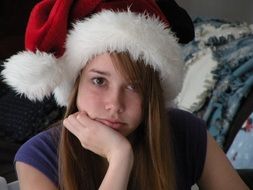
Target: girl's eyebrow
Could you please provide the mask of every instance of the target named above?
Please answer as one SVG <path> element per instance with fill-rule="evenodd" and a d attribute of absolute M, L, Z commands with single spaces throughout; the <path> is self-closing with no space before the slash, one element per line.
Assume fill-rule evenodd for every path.
<path fill-rule="evenodd" d="M 91 72 L 96 73 L 101 75 L 110 76 L 111 74 L 109 72 L 97 70 L 98 69 L 90 69 L 89 72 Z"/>

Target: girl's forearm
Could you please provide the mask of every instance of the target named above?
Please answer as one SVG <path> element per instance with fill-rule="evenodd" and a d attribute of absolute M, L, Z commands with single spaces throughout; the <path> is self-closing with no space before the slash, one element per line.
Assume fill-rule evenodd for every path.
<path fill-rule="evenodd" d="M 119 153 L 112 157 L 109 161 L 109 165 L 105 176 L 103 180 L 99 189 L 100 190 L 126 190 L 128 185 L 129 177 L 132 169 L 134 158 L 132 149 L 129 146 L 128 150 L 123 151 L 119 151 Z"/>

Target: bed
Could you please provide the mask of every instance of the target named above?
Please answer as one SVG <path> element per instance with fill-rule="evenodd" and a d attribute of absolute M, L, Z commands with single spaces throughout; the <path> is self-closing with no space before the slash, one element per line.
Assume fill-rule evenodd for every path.
<path fill-rule="evenodd" d="M 182 0 L 178 0 L 179 4 L 184 7 L 193 18 L 195 31 L 195 39 L 183 46 L 183 55 L 185 63 L 185 76 L 183 88 L 176 101 L 181 109 L 187 110 L 195 114 L 205 120 L 209 131 L 224 151 L 232 164 L 238 171 L 241 176 L 251 189 L 253 189 L 253 145 L 251 146 L 253 139 L 253 38 L 253 12 L 253 2 L 246 0 L 238 2 L 225 0 L 221 2 L 216 0 L 212 1 L 204 1 L 192 0 L 188 1 Z"/>

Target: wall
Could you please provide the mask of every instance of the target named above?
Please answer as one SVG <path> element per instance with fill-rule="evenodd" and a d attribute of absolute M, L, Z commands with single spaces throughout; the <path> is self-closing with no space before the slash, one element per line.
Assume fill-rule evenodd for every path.
<path fill-rule="evenodd" d="M 225 19 L 231 21 L 244 21 L 253 24 L 253 0 L 176 0 L 177 3 L 185 9 L 186 9 L 192 18 L 194 18 L 197 16 L 212 17 Z"/>

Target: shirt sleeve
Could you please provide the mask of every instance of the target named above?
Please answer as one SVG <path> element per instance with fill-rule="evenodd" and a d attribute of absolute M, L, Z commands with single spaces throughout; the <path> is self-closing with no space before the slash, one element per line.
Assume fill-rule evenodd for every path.
<path fill-rule="evenodd" d="M 190 186 L 196 183 L 199 179 L 201 177 L 204 166 L 206 156 L 207 142 L 207 134 L 206 125 L 204 121 L 198 118 L 192 114 L 188 112 L 180 110 L 171 110 L 169 116 L 170 116 L 170 120 L 172 127 L 175 152 L 175 157 L 178 169 L 178 177 L 183 177 L 185 182 Z"/>
<path fill-rule="evenodd" d="M 45 175 L 58 187 L 58 156 L 57 154 L 59 135 L 58 136 L 59 130 L 56 131 L 51 129 L 44 132 L 42 132 L 37 135 L 33 137 L 21 146 L 21 147 L 18 151 L 15 156 L 14 162 L 18 161 L 23 162 L 32 166 L 37 169 Z M 57 135 L 54 134 L 58 131 Z"/>

